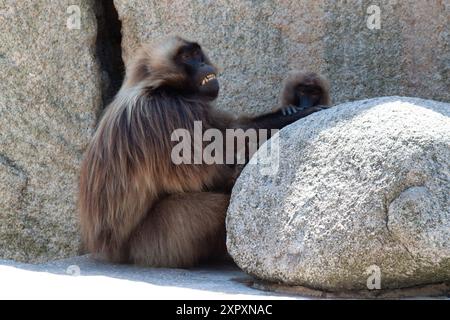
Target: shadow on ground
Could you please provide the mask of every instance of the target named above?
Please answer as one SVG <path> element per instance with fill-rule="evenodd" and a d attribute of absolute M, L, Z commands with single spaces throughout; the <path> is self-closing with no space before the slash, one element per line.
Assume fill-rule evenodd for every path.
<path fill-rule="evenodd" d="M 98 299 L 106 298 L 135 299 L 265 299 L 288 298 L 290 295 L 265 292 L 250 287 L 245 284 L 251 282 L 251 278 L 233 264 L 217 265 L 209 265 L 193 269 L 177 269 L 147 268 L 129 265 L 120 265 L 97 261 L 87 256 L 83 256 L 42 264 L 31 264 L 19 263 L 7 260 L 0 260 L 0 298 L 63 298 Z"/>

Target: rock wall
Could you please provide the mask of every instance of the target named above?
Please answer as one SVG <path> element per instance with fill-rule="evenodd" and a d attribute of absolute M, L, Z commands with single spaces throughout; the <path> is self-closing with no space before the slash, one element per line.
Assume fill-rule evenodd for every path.
<path fill-rule="evenodd" d="M 448 20 L 450 13 L 450 0 L 414 1 L 376 1 L 380 8 L 381 28 L 372 30 L 367 27 L 367 9 L 375 2 L 368 0 L 337 1 L 333 0 L 237 1 L 224 0 L 212 1 L 192 1 L 176 0 L 172 1 L 148 0 L 125 1 L 114 0 L 123 28 L 123 57 L 126 62 L 139 44 L 169 34 L 178 34 L 200 42 L 220 68 L 221 94 L 218 103 L 220 108 L 232 111 L 257 113 L 270 109 L 277 103 L 281 82 L 287 71 L 295 68 L 306 69 L 322 73 L 330 79 L 334 103 L 379 96 L 394 95 L 414 96 L 450 102 L 450 36 Z"/>
<path fill-rule="evenodd" d="M 81 15 L 79 30 L 67 28 L 67 19 L 71 16 L 66 12 L 72 1 L 2 1 L 0 3 L 0 133 L 0 257 L 24 261 L 40 261 L 77 254 L 79 246 L 79 239 L 75 206 L 77 177 L 82 153 L 91 134 L 101 102 L 99 71 L 95 57 L 96 22 L 93 10 L 93 0 L 78 1 Z"/>

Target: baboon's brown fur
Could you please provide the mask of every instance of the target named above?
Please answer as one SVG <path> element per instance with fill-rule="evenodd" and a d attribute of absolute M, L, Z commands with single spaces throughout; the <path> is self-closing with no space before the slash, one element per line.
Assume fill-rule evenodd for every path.
<path fill-rule="evenodd" d="M 174 165 L 171 160 L 172 143 L 170 138 L 174 129 L 183 128 L 193 131 L 194 120 L 201 120 L 203 124 L 217 127 L 216 121 L 222 126 L 233 119 L 222 116 L 216 119 L 207 102 L 157 92 L 153 90 L 167 84 L 182 86 L 188 81 L 173 62 L 171 58 L 184 41 L 177 37 L 156 45 L 142 47 L 127 69 L 126 78 L 120 91 L 106 110 L 85 155 L 80 176 L 79 203 L 81 227 L 84 243 L 88 250 L 116 262 L 127 262 L 155 266 L 190 266 L 220 249 L 224 250 L 224 221 L 229 195 L 221 192 L 232 181 L 233 169 L 225 165 L 188 164 Z"/>

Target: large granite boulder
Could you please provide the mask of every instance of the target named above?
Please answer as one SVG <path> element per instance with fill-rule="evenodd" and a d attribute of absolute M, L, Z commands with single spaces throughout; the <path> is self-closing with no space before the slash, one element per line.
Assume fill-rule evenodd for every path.
<path fill-rule="evenodd" d="M 101 102 L 99 71 L 95 57 L 96 23 L 92 0 L 77 1 L 78 8 L 70 7 L 74 1 L 0 1 L 0 217 L 0 257 L 24 261 L 41 261 L 75 255 L 79 247 L 79 239 L 75 209 L 77 178 L 81 156 L 93 129 Z M 76 20 L 78 12 L 80 17 L 79 27 Z"/>
<path fill-rule="evenodd" d="M 347 103 L 314 114 L 298 121 L 282 130 L 259 150 L 245 168 L 234 187 L 227 217 L 227 244 L 230 254 L 239 266 L 252 275 L 265 280 L 326 290 L 349 290 L 373 288 L 387 289 L 450 281 L 450 104 L 413 98 L 387 97 Z"/>

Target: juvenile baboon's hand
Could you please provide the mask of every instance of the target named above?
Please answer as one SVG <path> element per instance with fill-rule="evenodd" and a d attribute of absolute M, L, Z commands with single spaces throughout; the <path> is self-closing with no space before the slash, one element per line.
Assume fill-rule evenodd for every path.
<path fill-rule="evenodd" d="M 283 108 L 282 106 L 281 111 L 284 116 L 288 116 L 293 115 L 301 111 L 307 114 L 311 114 L 315 112 L 330 108 L 330 106 L 326 106 L 322 105 L 308 107 L 304 107 L 289 105 L 284 107 Z"/>
<path fill-rule="evenodd" d="M 285 116 L 291 115 L 296 113 L 301 110 L 300 108 L 292 105 L 288 105 L 281 108 L 282 115 Z"/>

